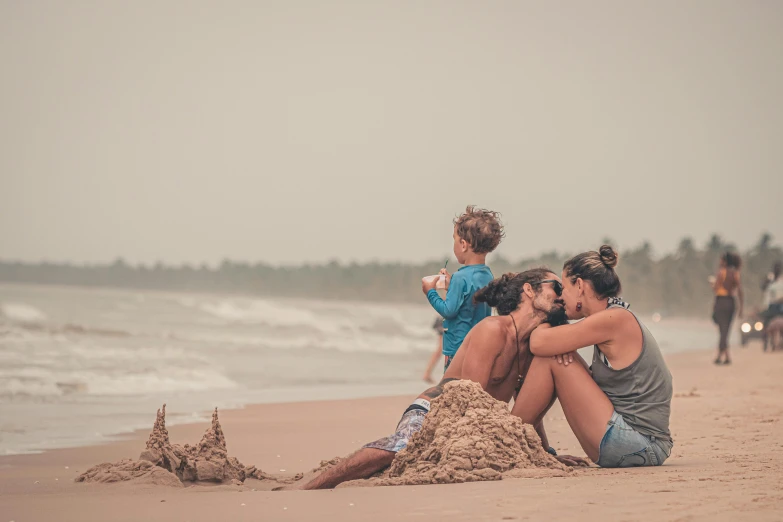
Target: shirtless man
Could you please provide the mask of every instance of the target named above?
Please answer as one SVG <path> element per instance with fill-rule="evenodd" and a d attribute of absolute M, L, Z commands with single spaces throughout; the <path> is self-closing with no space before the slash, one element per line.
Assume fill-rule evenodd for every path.
<path fill-rule="evenodd" d="M 413 434 L 421 430 L 424 419 L 430 408 L 430 401 L 439 396 L 448 381 L 466 379 L 479 383 L 485 391 L 498 400 L 508 402 L 519 390 L 532 358 L 528 346 L 530 333 L 543 322 L 548 322 L 555 326 L 566 322 L 564 304 L 561 298 L 562 285 L 557 275 L 547 269 L 539 268 L 515 274 L 506 274 L 475 293 L 475 301 L 484 302 L 497 309 L 499 316 L 487 317 L 471 330 L 440 383 L 422 393 L 405 411 L 394 434 L 368 444 L 346 459 L 305 484 L 301 489 L 317 489 L 332 488 L 345 481 L 369 477 L 390 465 L 396 453 L 406 447 Z M 541 418 L 535 427 L 545 448 L 554 453 L 549 446 Z M 582 465 L 584 461 L 575 457 L 563 456 L 560 461 L 570 465 Z"/>

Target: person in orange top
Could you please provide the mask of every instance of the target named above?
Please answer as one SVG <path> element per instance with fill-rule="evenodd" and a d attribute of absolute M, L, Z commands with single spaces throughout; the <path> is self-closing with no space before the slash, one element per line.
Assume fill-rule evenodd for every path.
<path fill-rule="evenodd" d="M 738 254 L 731 252 L 727 252 L 721 257 L 720 266 L 713 285 L 715 296 L 715 301 L 712 318 L 719 328 L 719 348 L 718 355 L 714 362 L 716 364 L 731 364 L 728 348 L 728 341 L 730 329 L 733 319 L 736 306 L 735 295 L 738 299 L 738 318 L 743 315 L 743 294 L 740 282 L 740 274 L 741 260 Z"/>

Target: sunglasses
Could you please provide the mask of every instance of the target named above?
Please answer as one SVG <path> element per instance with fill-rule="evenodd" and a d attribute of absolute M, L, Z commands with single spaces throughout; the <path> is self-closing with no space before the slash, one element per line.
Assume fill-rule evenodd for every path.
<path fill-rule="evenodd" d="M 561 282 L 557 280 L 549 279 L 547 280 L 541 280 L 529 283 L 532 285 L 546 283 L 552 283 L 553 289 L 557 296 L 562 296 L 563 290 L 563 286 Z"/>

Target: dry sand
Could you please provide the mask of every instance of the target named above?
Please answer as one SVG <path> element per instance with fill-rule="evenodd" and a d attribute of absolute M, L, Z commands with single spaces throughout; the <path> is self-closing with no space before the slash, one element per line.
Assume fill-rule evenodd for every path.
<path fill-rule="evenodd" d="M 343 483 L 339 487 L 366 486 L 389 486 L 461 483 L 503 479 L 506 473 L 541 478 L 566 475 L 572 471 L 543 449 L 541 441 L 533 426 L 524 424 L 519 418 L 510 414 L 508 404 L 497 400 L 484 391 L 479 384 L 469 381 L 455 381 L 445 385 L 443 393 L 432 401 L 432 409 L 426 416 L 421 430 L 412 437 L 407 447 L 398 453 L 389 468 L 377 477 Z"/>
<path fill-rule="evenodd" d="M 178 487 L 198 483 L 224 484 L 229 483 L 237 485 L 244 483 L 247 473 L 245 467 L 234 457 L 228 456 L 227 445 L 219 420 L 217 408 L 213 413 L 211 423 L 196 446 L 171 444 L 165 422 L 165 404 L 157 412 L 155 422 L 144 449 L 137 460 L 124 459 L 114 463 L 102 463 L 92 467 L 75 478 L 75 482 L 84 483 L 111 483 L 124 482 L 143 483 Z M 258 478 L 266 478 L 253 467 L 251 473 L 257 474 Z"/>
<path fill-rule="evenodd" d="M 702 351 L 667 357 L 676 382 L 672 423 L 675 445 L 672 456 L 663 467 L 625 470 L 580 469 L 563 477 L 508 479 L 460 484 L 339 489 L 328 491 L 262 491 L 274 483 L 247 478 L 244 485 L 164 487 L 149 481 L 102 484 L 74 483 L 75 478 L 95 464 L 137 456 L 148 438 L 149 430 L 138 432 L 122 441 L 103 446 L 58 450 L 36 455 L 0 457 L 0 521 L 159 521 L 268 520 L 376 520 L 629 520 L 650 521 L 673 520 L 783 520 L 783 352 L 764 354 L 755 343 L 746 349 L 734 349 L 734 365 L 720 368 L 711 364 L 712 352 Z M 363 443 L 389 434 L 412 397 L 254 406 L 242 410 L 221 412 L 220 418 L 231 456 L 271 474 L 287 476 L 318 466 L 321 460 L 350 453 Z M 556 405 L 546 419 L 550 442 L 561 452 L 583 455 Z M 171 440 L 200 440 L 207 423 L 170 427 Z"/>

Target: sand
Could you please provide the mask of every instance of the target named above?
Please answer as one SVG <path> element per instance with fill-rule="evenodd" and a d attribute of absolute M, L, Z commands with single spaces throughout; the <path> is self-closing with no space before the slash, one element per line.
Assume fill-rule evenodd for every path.
<path fill-rule="evenodd" d="M 93 467 L 75 478 L 75 482 L 92 483 L 105 483 L 130 482 L 168 487 L 183 487 L 183 484 L 175 474 L 148 461 L 124 459 L 114 463 L 103 463 Z"/>
<path fill-rule="evenodd" d="M 407 448 L 398 453 L 388 470 L 379 476 L 368 480 L 344 482 L 340 487 L 363 486 L 387 486 L 461 483 L 502 479 L 505 472 L 516 470 L 537 471 L 536 475 L 542 478 L 548 476 L 562 476 L 571 471 L 543 449 L 540 439 L 532 426 L 524 424 L 520 419 L 510 414 L 507 403 L 496 400 L 484 391 L 479 384 L 468 381 L 456 381 L 447 384 L 442 395 L 432 401 L 431 410 L 425 418 L 421 431 L 413 436 Z"/>
<path fill-rule="evenodd" d="M 217 407 L 213 412 L 211 424 L 197 446 L 171 444 L 165 422 L 165 404 L 156 412 L 156 419 L 146 444 L 146 449 L 139 455 L 139 460 L 123 459 L 114 463 L 102 463 L 87 470 L 74 480 L 78 483 L 102 483 L 129 482 L 178 487 L 198 483 L 207 483 L 241 485 L 248 476 L 261 480 L 271 481 L 280 484 L 288 484 L 300 479 L 303 474 L 298 474 L 293 477 L 283 477 L 265 473 L 255 466 L 245 466 L 234 457 L 228 456 L 227 443 L 220 424 Z"/>
<path fill-rule="evenodd" d="M 388 469 L 369 479 L 344 482 L 341 487 L 360 486 L 364 487 L 460 483 L 502 479 L 505 472 L 516 472 L 515 477 L 531 477 L 562 476 L 572 471 L 544 450 L 535 429 L 510 413 L 508 404 L 494 399 L 475 382 L 456 381 L 447 384 L 442 394 L 432 402 L 432 410 L 426 417 L 421 431 L 413 436 L 407 448 L 398 453 Z M 166 405 L 157 411 L 152 431 L 138 460 L 123 459 L 114 463 L 103 463 L 92 467 L 74 479 L 78 483 L 104 483 L 129 482 L 178 487 L 192 483 L 242 484 L 246 477 L 277 483 L 274 490 L 299 482 L 306 474 L 300 473 L 290 477 L 266 473 L 254 466 L 245 466 L 234 457 L 228 457 L 226 440 L 219 421 L 217 407 L 213 413 L 212 422 L 197 446 L 171 444 L 165 422 Z M 338 463 L 341 457 L 322 462 L 307 474 L 313 476 Z"/>
<path fill-rule="evenodd" d="M 711 364 L 714 353 L 706 351 L 667 356 L 677 394 L 673 401 L 672 428 L 675 444 L 672 456 L 663 467 L 622 470 L 578 469 L 564 477 L 526 478 L 438 485 L 360 488 L 350 487 L 324 491 L 265 491 L 275 482 L 247 476 L 243 485 L 198 485 L 186 487 L 162 487 L 152 482 L 76 483 L 74 479 L 96 463 L 111 462 L 139 455 L 150 435 L 149 429 L 135 433 L 121 441 L 101 446 L 50 451 L 42 454 L 0 457 L 0 521 L 160 521 L 263 520 L 268 521 L 319 520 L 323 521 L 444 520 L 454 521 L 503 520 L 664 521 L 668 520 L 759 521 L 783 520 L 783 352 L 762 354 L 759 344 L 751 343 L 747 349 L 733 349 L 734 363 L 730 368 Z M 232 456 L 267 473 L 290 478 L 332 456 L 349 454 L 362 444 L 389 434 L 412 397 L 249 406 L 242 410 L 220 412 L 220 422 Z M 556 405 L 545 420 L 551 444 L 562 453 L 583 455 Z M 200 424 L 168 427 L 171 441 L 199 441 L 207 426 Z"/>

